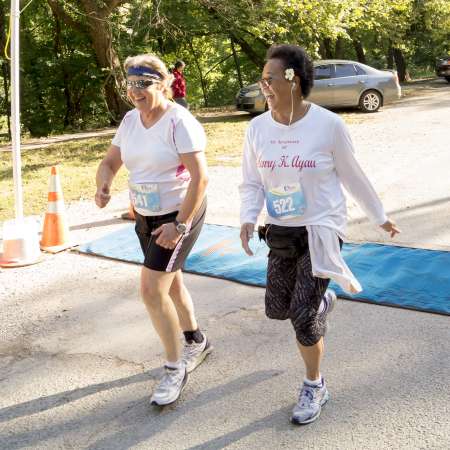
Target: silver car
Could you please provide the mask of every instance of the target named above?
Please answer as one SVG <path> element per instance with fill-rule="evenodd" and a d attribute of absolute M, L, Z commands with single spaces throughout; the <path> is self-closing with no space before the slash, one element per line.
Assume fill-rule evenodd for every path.
<path fill-rule="evenodd" d="M 322 60 L 314 62 L 314 86 L 308 98 L 312 102 L 325 107 L 359 107 L 362 111 L 370 113 L 375 112 L 383 105 L 401 97 L 401 90 L 396 71 L 379 70 L 358 62 L 343 60 Z M 236 97 L 236 105 L 238 110 L 254 113 L 259 113 L 267 110 L 267 102 L 257 83 L 241 88 Z"/>

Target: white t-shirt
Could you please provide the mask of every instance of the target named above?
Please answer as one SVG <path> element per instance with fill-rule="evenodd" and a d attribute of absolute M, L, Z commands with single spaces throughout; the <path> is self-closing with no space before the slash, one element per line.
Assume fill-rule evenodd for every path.
<path fill-rule="evenodd" d="M 128 112 L 123 119 L 111 144 L 120 148 L 121 158 L 129 172 L 130 196 L 135 199 L 132 194 L 137 190 L 141 191 L 143 186 L 145 192 L 152 192 L 152 206 L 149 210 L 141 201 L 135 201 L 135 208 L 141 215 L 162 215 L 178 210 L 185 196 L 190 179 L 190 174 L 182 164 L 179 154 L 204 151 L 206 146 L 206 136 L 202 126 L 186 108 L 176 104 L 170 104 L 169 108 L 157 122 L 149 128 L 145 128 L 142 123 L 139 112 L 136 108 Z"/>
<path fill-rule="evenodd" d="M 373 222 L 380 225 L 387 220 L 383 207 L 375 191 L 354 156 L 354 149 L 347 129 L 343 120 L 337 115 L 312 103 L 305 117 L 289 126 L 276 122 L 269 111 L 252 120 L 247 130 L 244 148 L 243 165 L 243 181 L 240 186 L 241 202 L 241 223 L 255 223 L 266 201 L 268 213 L 266 223 L 289 226 L 321 225 L 335 229 L 342 237 L 345 233 L 347 216 L 345 197 L 340 183 L 349 191 Z"/>

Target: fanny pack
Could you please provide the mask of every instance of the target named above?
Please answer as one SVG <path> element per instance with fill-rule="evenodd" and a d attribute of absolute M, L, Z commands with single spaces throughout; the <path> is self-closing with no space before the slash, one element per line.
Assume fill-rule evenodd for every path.
<path fill-rule="evenodd" d="M 258 227 L 258 236 L 260 240 L 264 240 L 272 253 L 278 256 L 288 258 L 295 258 L 304 253 L 308 246 L 308 236 L 306 227 L 288 227 L 269 224 L 267 225 Z"/>

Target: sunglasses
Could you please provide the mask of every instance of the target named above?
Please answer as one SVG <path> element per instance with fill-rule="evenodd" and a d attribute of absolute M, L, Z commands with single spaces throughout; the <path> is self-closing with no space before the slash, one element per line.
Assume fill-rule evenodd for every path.
<path fill-rule="evenodd" d="M 151 86 L 156 83 L 159 83 L 159 81 L 153 80 L 127 80 L 126 82 L 127 88 L 133 88 L 133 87 L 137 89 L 145 89 Z"/>
<path fill-rule="evenodd" d="M 268 77 L 266 78 L 262 78 L 259 80 L 257 82 L 260 88 L 263 88 L 271 86 L 274 80 L 274 78 L 272 77 Z"/>

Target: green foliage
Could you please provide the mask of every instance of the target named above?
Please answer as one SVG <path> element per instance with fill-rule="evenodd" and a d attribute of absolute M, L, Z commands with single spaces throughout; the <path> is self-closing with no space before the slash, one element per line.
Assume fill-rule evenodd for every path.
<path fill-rule="evenodd" d="M 111 69 L 99 63 L 99 50 L 93 41 L 92 26 L 112 42 L 105 56 L 116 54 L 121 62 L 127 56 L 146 52 L 157 53 L 170 67 L 179 57 L 187 63 L 185 73 L 188 85 L 188 99 L 193 107 L 232 104 L 239 85 L 238 71 L 232 54 L 231 41 L 235 43 L 243 84 L 249 84 L 259 77 L 267 48 L 274 43 L 294 43 L 305 47 L 314 58 L 339 57 L 351 59 L 362 58 L 375 67 L 387 67 L 390 49 L 397 49 L 412 74 L 430 73 L 436 57 L 450 53 L 450 2 L 446 0 L 179 0 L 162 1 L 148 0 L 114 2 L 107 0 L 88 2 L 77 0 L 63 0 L 56 2 L 63 12 L 58 18 L 49 6 L 55 0 L 33 1 L 21 16 L 21 30 L 22 122 L 24 131 L 37 136 L 105 125 L 112 119 L 107 107 L 105 84 L 118 68 L 111 63 Z M 9 16 L 0 17 L 0 37 L 4 43 Z M 3 78 L 0 72 L 0 105 L 6 107 Z M 117 77 L 116 90 L 123 96 L 122 77 Z M 9 1 L 0 0 L 2 11 L 9 11 Z M 88 18 L 96 14 L 102 19 L 89 23 Z M 2 124 L 6 124 L 3 110 Z"/>

